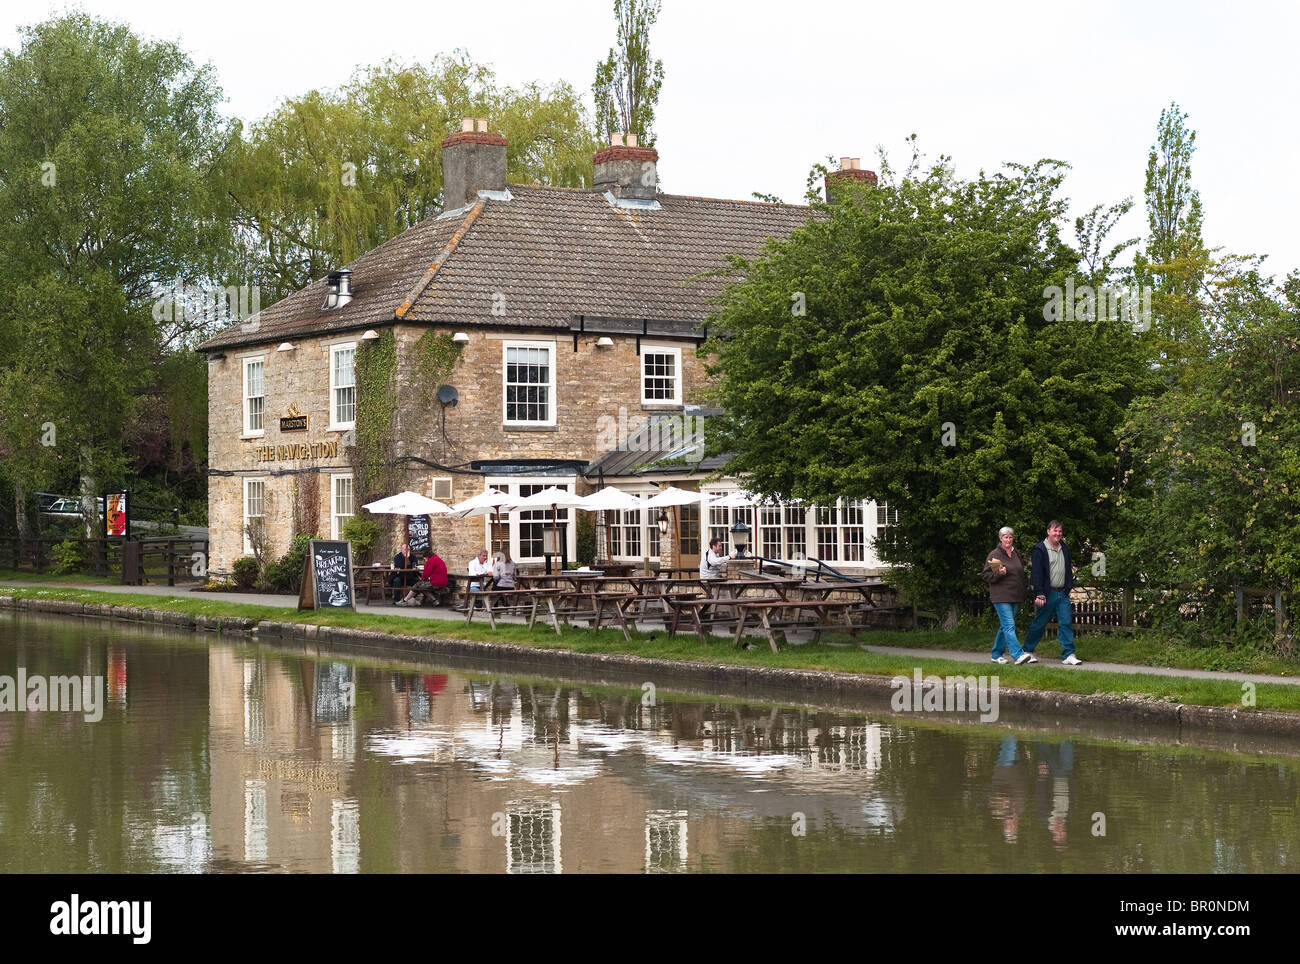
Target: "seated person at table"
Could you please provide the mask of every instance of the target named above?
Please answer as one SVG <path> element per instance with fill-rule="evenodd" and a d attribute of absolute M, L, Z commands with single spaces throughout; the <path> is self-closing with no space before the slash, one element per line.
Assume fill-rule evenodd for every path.
<path fill-rule="evenodd" d="M 448 573 L 445 562 L 435 553 L 431 553 L 424 565 L 420 577 L 420 581 L 415 584 L 415 589 L 442 589 L 448 587 Z M 435 606 L 440 604 L 440 596 L 435 595 L 431 598 L 429 594 L 419 594 L 419 600 L 418 605 L 422 605 L 428 600 Z M 405 605 L 416 605 L 417 592 L 412 591 L 402 600 Z"/>
<path fill-rule="evenodd" d="M 721 579 L 726 577 L 726 560 L 737 558 L 735 550 L 728 554 L 722 554 L 723 540 L 719 537 L 715 537 L 710 542 L 707 550 L 701 557 L 699 575 L 700 579 Z"/>
<path fill-rule="evenodd" d="M 400 589 L 414 585 L 417 581 L 416 562 L 411 550 L 409 542 L 404 542 L 399 551 L 393 558 L 393 568 L 397 570 L 410 570 L 395 572 L 390 581 L 390 585 L 395 588 L 393 604 L 401 604 L 402 600 Z"/>
<path fill-rule="evenodd" d="M 489 561 L 489 556 L 487 548 L 481 548 L 468 565 L 467 570 L 470 577 L 492 576 L 493 568 Z M 484 588 L 487 580 L 472 578 L 468 585 L 470 592 L 477 592 Z M 481 603 L 476 603 L 476 608 L 480 607 Z"/>
<path fill-rule="evenodd" d="M 508 552 L 500 552 L 493 570 L 494 582 L 495 587 L 504 590 L 512 590 L 516 588 L 516 580 L 518 572 L 516 564 L 511 560 Z"/>

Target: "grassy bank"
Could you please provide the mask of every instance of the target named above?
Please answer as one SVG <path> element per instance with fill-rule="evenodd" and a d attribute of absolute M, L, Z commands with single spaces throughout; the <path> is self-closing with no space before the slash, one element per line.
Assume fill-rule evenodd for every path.
<path fill-rule="evenodd" d="M 926 675 L 990 674 L 990 666 L 942 659 L 867 652 L 854 647 L 822 644 L 794 646 L 774 654 L 762 640 L 750 651 L 736 650 L 722 637 L 703 647 L 693 635 L 679 634 L 674 640 L 654 631 L 636 633 L 630 646 L 617 630 L 594 631 L 566 626 L 562 637 L 540 623 L 531 632 L 521 625 L 501 625 L 499 630 L 452 621 L 352 612 L 299 612 L 290 609 L 233 603 L 209 596 L 180 597 L 116 594 L 92 590 L 45 586 L 0 588 L 0 594 L 23 598 L 59 599 L 206 616 L 227 616 L 283 622 L 308 623 L 381 631 L 397 636 L 435 636 L 603 654 L 622 653 L 656 658 L 718 664 L 735 664 L 909 677 L 918 666 Z M 1001 685 L 1041 691 L 1143 697 L 1204 706 L 1240 706 L 1242 684 L 1230 681 L 1065 669 L 1042 666 L 996 666 Z M 1256 691 L 1256 708 L 1300 712 L 1300 685 L 1260 684 Z M 934 636 L 950 638 L 951 634 L 874 633 L 868 638 L 873 645 L 937 645 Z"/>

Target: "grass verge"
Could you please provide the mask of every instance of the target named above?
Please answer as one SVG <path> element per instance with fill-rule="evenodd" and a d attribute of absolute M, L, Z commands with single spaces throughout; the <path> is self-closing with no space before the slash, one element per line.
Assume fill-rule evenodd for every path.
<path fill-rule="evenodd" d="M 618 630 L 565 627 L 562 637 L 540 623 L 531 631 L 519 624 L 501 625 L 497 630 L 440 619 L 426 619 L 353 612 L 299 611 L 285 608 L 235 603 L 200 595 L 196 598 L 111 593 L 85 589 L 44 586 L 40 587 L 0 587 L 0 594 L 24 598 L 60 599 L 207 616 L 227 616 L 381 631 L 397 636 L 431 636 L 523 645 L 543 649 L 561 649 L 584 653 L 623 654 L 710 664 L 744 665 L 909 677 L 918 666 L 925 675 L 990 675 L 988 666 L 938 658 L 867 652 L 857 648 L 823 644 L 794 646 L 773 654 L 765 641 L 755 638 L 756 648 L 746 651 L 736 650 L 723 637 L 703 648 L 693 635 L 679 634 L 675 639 L 654 631 L 634 633 L 630 646 Z M 1040 666 L 998 666 L 1000 686 L 1051 692 L 1145 698 L 1205 706 L 1241 707 L 1242 686 L 1239 682 Z M 1300 713 L 1300 685 L 1263 683 L 1256 686 L 1255 699 L 1257 708 Z M 953 637 L 951 633 L 872 633 L 871 645 L 937 646 L 935 639 L 919 640 L 915 637 Z"/>

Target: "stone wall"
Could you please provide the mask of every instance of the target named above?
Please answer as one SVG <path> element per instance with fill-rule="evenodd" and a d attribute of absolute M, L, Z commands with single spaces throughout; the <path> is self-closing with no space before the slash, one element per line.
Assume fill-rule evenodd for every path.
<path fill-rule="evenodd" d="M 681 411 L 681 405 L 641 405 L 641 363 L 634 336 L 612 335 L 613 347 L 597 347 L 598 334 L 580 335 L 575 352 L 572 334 L 531 329 L 472 329 L 446 382 L 458 390 L 456 406 L 418 403 L 412 368 L 415 342 L 430 329 L 421 325 L 397 324 L 399 417 L 396 426 L 396 456 L 413 456 L 446 469 L 408 462 L 398 484 L 431 496 L 433 478 L 452 478 L 452 503 L 484 491 L 484 474 L 470 470 L 468 462 L 485 459 L 563 459 L 591 461 L 616 444 L 620 424 L 628 435 L 653 411 Z M 354 433 L 329 429 L 330 346 L 355 340 L 360 333 L 296 340 L 294 351 L 276 352 L 276 344 L 238 350 L 209 363 L 209 519 L 212 569 L 226 572 L 243 553 L 244 478 L 265 479 L 267 528 L 275 555 L 283 553 L 292 538 L 298 473 L 319 472 L 317 508 L 321 536 L 331 536 L 331 473 L 351 473 L 347 452 Z M 503 342 L 540 340 L 554 345 L 555 426 L 522 428 L 503 427 Z M 487 533 L 484 519 L 452 520 L 434 517 L 431 534 L 434 546 L 453 572 L 462 570 Z M 264 358 L 264 435 L 252 438 L 243 437 L 243 361 L 258 354 Z M 645 339 L 642 345 L 680 348 L 683 401 L 695 402 L 706 381 L 703 361 L 696 357 L 694 342 Z M 279 421 L 292 407 L 308 417 L 308 431 L 280 433 Z M 382 542 L 375 556 L 389 556 L 402 536 L 403 517 L 390 519 L 389 545 Z M 280 446 L 309 445 L 304 459 Z M 272 460 L 258 460 L 267 446 L 274 447 Z M 334 443 L 338 454 L 319 451 L 322 444 Z"/>

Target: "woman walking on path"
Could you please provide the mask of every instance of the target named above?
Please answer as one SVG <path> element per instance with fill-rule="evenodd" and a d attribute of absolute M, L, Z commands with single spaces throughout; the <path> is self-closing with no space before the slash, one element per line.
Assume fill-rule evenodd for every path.
<path fill-rule="evenodd" d="M 999 627 L 993 643 L 992 662 L 1003 664 L 1013 661 L 1017 665 L 1038 662 L 1037 658 L 1022 648 L 1016 635 L 1015 624 L 1015 609 L 1025 602 L 1027 582 L 1023 560 L 1014 548 L 1014 531 L 1009 527 L 1003 527 L 999 532 L 999 544 L 987 557 L 982 577 L 989 586 L 990 599 L 999 618 Z"/>

